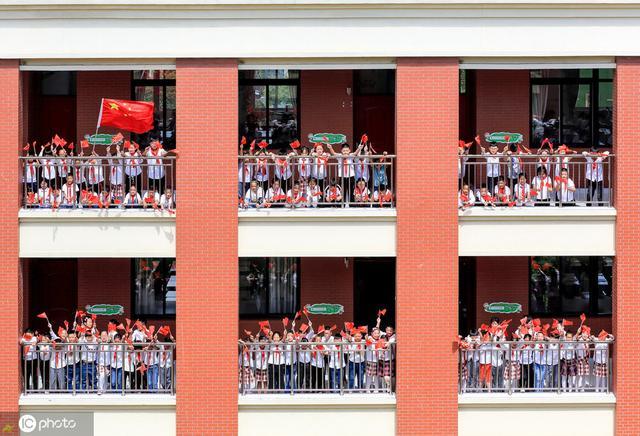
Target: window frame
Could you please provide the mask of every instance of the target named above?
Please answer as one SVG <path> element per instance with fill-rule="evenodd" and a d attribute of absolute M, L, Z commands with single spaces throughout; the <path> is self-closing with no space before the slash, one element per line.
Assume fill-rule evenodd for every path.
<path fill-rule="evenodd" d="M 301 97 L 301 82 L 302 70 L 291 70 L 298 71 L 298 78 L 267 78 L 259 79 L 242 77 L 242 71 L 239 71 L 238 91 L 238 97 L 243 86 L 265 86 L 265 114 L 267 125 L 267 137 L 264 139 L 272 146 L 269 127 L 270 121 L 269 86 L 296 86 L 296 101 L 297 125 L 298 135 L 302 134 L 301 133 L 300 127 L 302 124 Z M 242 135 L 240 132 L 241 123 L 240 114 L 240 103 L 238 106 L 238 143 L 240 142 Z M 303 138 L 297 138 L 299 141 Z"/>
<path fill-rule="evenodd" d="M 591 286 L 589 290 L 589 303 L 588 310 L 585 314 L 591 317 L 609 317 L 613 314 L 599 313 L 598 302 L 598 263 L 605 258 L 610 258 L 614 262 L 615 256 L 530 256 L 528 266 L 528 299 L 529 315 L 533 317 L 550 318 L 574 317 L 580 315 L 581 312 L 575 312 L 563 311 L 562 304 L 563 288 L 561 284 L 564 271 L 564 266 L 567 258 L 580 257 L 587 257 L 589 260 L 588 273 L 589 271 L 589 282 Z M 532 263 L 535 257 L 554 257 L 558 259 L 558 263 L 560 275 L 559 289 L 558 289 L 560 300 L 560 310 L 556 311 L 542 312 L 534 311 L 532 303 L 533 292 L 532 279 Z M 615 290 L 611 282 L 611 290 L 612 298 Z"/>
<path fill-rule="evenodd" d="M 163 125 L 162 135 L 163 145 L 167 148 L 163 141 L 166 139 L 167 127 L 167 86 L 173 86 L 177 93 L 176 83 L 176 79 L 168 79 L 164 78 L 160 79 L 135 79 L 135 71 L 131 71 L 131 99 L 134 100 L 136 96 L 135 91 L 136 87 L 150 86 L 153 87 L 162 87 L 163 111 L 162 109 Z M 176 129 L 174 127 L 173 146 L 167 149 L 171 149 L 175 148 L 175 139 L 177 135 Z"/>
<path fill-rule="evenodd" d="M 268 312 L 260 313 L 242 313 L 240 310 L 240 302 L 238 298 L 238 313 L 241 320 L 249 320 L 279 318 L 292 315 L 293 313 L 272 313 Z M 298 278 L 295 293 L 296 305 L 300 305 L 301 301 L 301 290 L 302 276 L 301 257 L 287 256 L 281 256 L 284 257 L 288 257 L 296 260 Z M 266 273 L 264 279 L 266 294 L 266 298 L 267 304 L 270 300 L 270 294 L 271 290 L 268 284 L 268 276 Z M 267 260 L 278 256 L 261 257 L 251 256 L 249 257 L 238 257 L 238 263 L 243 259 L 253 259 L 258 258 Z M 294 308 L 294 313 L 298 310 L 298 308 Z M 238 297 L 240 290 L 238 287 Z M 268 309 L 268 304 L 265 305 Z"/>
<path fill-rule="evenodd" d="M 533 110 L 532 106 L 533 96 L 533 87 L 536 85 L 556 85 L 560 86 L 559 99 L 559 109 L 558 120 L 559 124 L 558 129 L 560 137 L 559 144 L 554 143 L 556 146 L 562 144 L 563 114 L 563 107 L 564 103 L 563 96 L 563 86 L 568 85 L 577 85 L 588 84 L 590 88 L 589 102 L 591 110 L 591 117 L 590 124 L 591 130 L 590 134 L 591 138 L 591 145 L 598 144 L 598 134 L 600 125 L 598 120 L 600 83 L 613 83 L 613 78 L 600 78 L 600 69 L 594 68 L 590 77 L 577 77 L 571 78 L 567 77 L 559 78 L 537 78 L 531 77 L 531 69 L 529 73 L 529 134 L 531 139 L 533 139 Z M 535 145 L 530 141 L 529 147 L 533 149 L 539 149 L 541 145 Z M 613 148 L 613 143 L 611 147 L 603 146 L 598 146 L 598 148 Z"/>
<path fill-rule="evenodd" d="M 140 259 L 149 259 L 149 257 L 139 257 L 135 258 L 131 258 L 130 269 L 130 301 L 132 318 L 137 319 L 144 318 L 148 320 L 170 319 L 176 319 L 176 314 L 153 314 L 141 313 L 137 311 L 136 296 L 136 279 L 135 275 L 136 265 L 136 261 Z M 174 258 L 161 258 L 164 259 L 172 259 L 176 262 L 177 258 L 173 257 Z M 176 279 L 178 274 L 177 267 L 176 269 Z M 163 305 L 167 303 L 165 298 Z M 176 295 L 178 290 L 176 285 Z"/>

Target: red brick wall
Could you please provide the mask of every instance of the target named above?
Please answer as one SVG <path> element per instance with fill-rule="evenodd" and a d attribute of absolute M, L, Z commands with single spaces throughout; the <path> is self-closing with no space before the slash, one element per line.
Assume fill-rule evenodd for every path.
<path fill-rule="evenodd" d="M 177 216 L 177 259 L 180 270 L 177 316 L 178 331 L 177 342 L 180 364 L 176 411 L 177 435 L 203 434 L 236 435 L 237 429 L 237 346 L 235 337 L 223 333 L 237 330 L 238 322 L 237 179 L 236 152 L 238 121 L 238 93 L 238 69 L 236 60 L 194 59 L 177 59 L 177 129 L 180 133 L 177 146 L 181 153 L 177 165 L 177 176 L 181 194 L 180 212 Z M 207 174 L 207 182 L 217 187 L 210 202 L 203 203 L 199 200 L 202 186 L 202 174 Z M 203 359 L 203 340 L 209 338 L 216 341 L 215 353 L 207 353 L 207 358 Z M 213 159 L 202 159 L 202 153 L 207 150 L 216 150 Z M 211 334 L 203 338 L 202 331 L 205 326 Z M 205 149 L 202 141 L 203 137 L 209 138 Z"/>
<path fill-rule="evenodd" d="M 476 124 L 477 132 L 483 139 L 486 132 L 501 131 L 507 131 L 520 133 L 524 134 L 524 144 L 529 145 L 530 129 L 530 109 L 529 70 L 476 70 Z"/>
<path fill-rule="evenodd" d="M 617 212 L 616 237 L 616 253 L 614 275 L 614 333 L 616 337 L 614 364 L 614 388 L 617 400 L 616 409 L 616 436 L 636 435 L 640 426 L 640 416 L 637 412 L 637 405 L 640 401 L 640 373 L 637 369 L 637 303 L 640 299 L 640 269 L 637 264 L 637 254 L 640 250 L 640 239 L 637 234 L 640 223 L 640 215 L 637 205 L 637 187 L 640 183 L 640 174 L 636 163 L 637 141 L 637 132 L 640 121 L 640 58 L 618 58 L 614 81 L 615 127 L 614 151 L 616 155 L 615 190 L 615 201 Z"/>
<path fill-rule="evenodd" d="M 131 71 L 79 71 L 77 75 L 77 132 L 76 145 L 87 134 L 94 134 L 95 132 L 102 98 L 131 99 Z M 109 128 L 101 128 L 99 132 L 106 133 L 115 133 L 116 130 Z"/>
<path fill-rule="evenodd" d="M 319 133 L 324 132 L 345 134 L 348 142 L 352 145 L 353 137 L 353 98 L 347 94 L 347 87 L 353 88 L 353 74 L 351 70 L 340 70 L 332 71 L 323 70 L 319 71 L 301 71 L 301 100 L 300 104 L 301 116 L 301 142 L 305 145 L 309 145 L 308 138 L 308 133 Z"/>
<path fill-rule="evenodd" d="M 354 281 L 353 268 L 353 259 L 350 260 L 348 268 L 345 269 L 344 258 L 316 258 L 306 257 L 301 259 L 300 306 L 317 303 L 335 303 L 344 305 L 344 313 L 340 315 L 325 316 L 321 315 L 312 315 L 311 319 L 315 327 L 321 324 L 330 327 L 335 323 L 338 327 L 338 331 L 343 328 L 344 322 L 353 320 L 353 299 L 354 295 L 353 285 Z M 242 319 L 239 324 L 239 335 L 243 336 L 244 329 L 257 333 L 258 329 L 257 319 Z M 269 320 L 271 325 L 274 330 L 282 331 L 281 318 L 260 318 Z M 292 319 L 293 314 L 287 316 Z M 300 326 L 300 320 L 296 325 Z"/>
<path fill-rule="evenodd" d="M 21 152 L 21 115 L 19 62 L 15 60 L 0 60 L 0 93 L 2 100 L 0 107 L 0 149 L 4 151 L 4 158 L 0 160 L 0 205 L 0 231 L 2 235 L 2 261 L 0 265 L 0 307 L 2 313 L 0 320 L 0 331 L 4 332 L 0 337 L 0 347 L 4 352 L 0 353 L 0 368 L 2 368 L 0 379 L 0 410 L 4 412 L 17 412 L 20 382 L 19 369 L 19 355 L 16 340 L 20 332 L 20 296 L 21 292 L 19 280 L 18 214 L 19 194 L 19 173 L 16 158 Z"/>
<path fill-rule="evenodd" d="M 502 319 L 512 318 L 514 321 L 511 325 L 516 327 L 518 319 L 525 315 L 529 314 L 529 257 L 476 257 L 477 270 L 476 291 L 476 319 L 478 324 L 487 323 L 493 315 L 484 311 L 483 304 L 493 302 L 511 302 L 521 304 L 523 312 L 519 314 L 503 315 L 495 315 Z M 612 319 L 609 315 L 599 317 L 589 317 L 587 323 L 596 334 L 602 329 L 611 331 Z M 566 317 L 577 325 L 579 321 L 578 316 Z M 541 318 L 543 323 L 552 322 L 552 318 Z M 568 329 L 574 331 L 575 326 Z"/>
<path fill-rule="evenodd" d="M 398 342 L 397 415 L 397 435 L 453 435 L 457 433 L 458 410 L 457 401 L 457 357 L 453 340 L 457 334 L 458 292 L 458 232 L 455 196 L 450 195 L 457 190 L 456 159 L 438 159 L 426 166 L 414 157 L 425 150 L 455 148 L 458 134 L 458 60 L 454 58 L 399 58 L 397 66 L 396 112 L 397 184 L 397 335 L 404 339 L 414 337 L 417 332 L 428 335 L 429 341 Z M 421 174 L 427 181 L 422 202 L 414 201 L 415 174 Z"/>

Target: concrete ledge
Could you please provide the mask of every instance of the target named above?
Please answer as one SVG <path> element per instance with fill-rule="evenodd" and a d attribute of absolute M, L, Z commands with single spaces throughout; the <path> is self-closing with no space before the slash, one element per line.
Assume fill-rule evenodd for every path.
<path fill-rule="evenodd" d="M 512 395 L 506 394 L 472 393 L 467 393 L 458 396 L 458 402 L 459 406 L 485 406 L 490 407 L 495 405 L 518 406 L 524 405 L 531 406 L 541 405 L 543 406 L 567 404 L 568 405 L 616 405 L 616 396 L 612 393 L 563 393 L 559 394 L 553 393 L 513 393 Z"/>
<path fill-rule="evenodd" d="M 266 220 L 281 221 L 297 220 L 310 221 L 322 221 L 326 220 L 337 221 L 357 221 L 368 220 L 395 221 L 397 216 L 396 208 L 383 208 L 353 207 L 351 208 L 301 208 L 297 209 L 283 208 L 239 209 L 238 214 L 239 221 L 262 221 Z"/>
<path fill-rule="evenodd" d="M 148 220 L 152 222 L 157 222 L 161 220 L 175 221 L 176 215 L 165 211 L 150 209 L 145 210 L 141 209 L 120 209 L 116 208 L 108 209 L 92 209 L 20 209 L 18 216 L 20 222 L 35 222 L 48 221 L 48 222 L 61 220 L 68 221 L 88 222 L 95 221 L 103 222 L 126 221 L 141 221 Z"/>
<path fill-rule="evenodd" d="M 129 394 L 125 395 L 111 394 L 105 394 L 101 395 L 93 394 L 80 394 L 76 395 L 68 394 L 43 394 L 21 395 L 19 401 L 19 407 L 28 409 L 57 407 L 64 408 L 72 407 L 76 409 L 89 408 L 93 409 L 97 407 L 101 408 L 127 408 L 131 407 L 140 408 L 175 408 L 176 402 L 176 397 L 171 395 L 163 394 Z"/>
<path fill-rule="evenodd" d="M 591 220 L 607 220 L 614 221 L 617 214 L 616 208 L 610 207 L 588 207 L 584 206 L 566 207 L 559 207 L 551 206 L 549 207 L 498 207 L 494 209 L 481 207 L 475 207 L 465 210 L 459 210 L 458 215 L 460 221 L 474 220 L 518 220 L 525 218 L 528 220 L 543 220 L 548 221 L 550 218 L 556 220 L 574 220 L 578 219 Z"/>
<path fill-rule="evenodd" d="M 396 406 L 396 399 L 395 395 L 381 394 L 348 394 L 344 395 L 332 394 L 297 394 L 293 395 L 283 394 L 258 394 L 254 395 L 238 396 L 238 407 L 243 408 L 288 407 L 336 408 L 337 407 L 348 406 L 349 408 L 366 407 L 383 407 L 387 408 Z"/>

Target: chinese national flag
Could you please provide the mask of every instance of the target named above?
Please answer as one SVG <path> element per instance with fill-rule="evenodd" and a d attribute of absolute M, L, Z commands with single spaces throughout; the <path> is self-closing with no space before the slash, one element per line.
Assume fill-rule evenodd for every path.
<path fill-rule="evenodd" d="M 99 128 L 104 126 L 117 128 L 136 133 L 145 133 L 153 128 L 154 120 L 154 104 L 150 102 L 119 100 L 103 98 L 97 126 Z"/>

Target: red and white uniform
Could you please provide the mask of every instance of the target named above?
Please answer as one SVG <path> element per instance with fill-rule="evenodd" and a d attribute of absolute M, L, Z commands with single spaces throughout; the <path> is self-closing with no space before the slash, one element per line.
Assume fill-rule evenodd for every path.
<path fill-rule="evenodd" d="M 307 205 L 310 207 L 317 207 L 318 203 L 321 199 L 322 195 L 322 191 L 320 189 L 318 185 L 316 185 L 312 187 L 310 186 L 306 188 L 307 192 L 306 197 L 307 195 Z"/>
<path fill-rule="evenodd" d="M 593 182 L 603 182 L 603 157 L 599 156 L 594 159 L 592 156 L 588 155 L 586 157 L 586 169 L 585 173 L 586 175 L 586 179 Z"/>
<path fill-rule="evenodd" d="M 541 177 L 537 176 L 533 178 L 532 187 L 536 192 L 535 198 L 538 200 L 546 200 L 550 198 L 549 194 L 553 186 L 552 179 L 548 176 Z"/>
<path fill-rule="evenodd" d="M 344 156 L 346 157 L 337 157 L 338 173 L 339 178 L 347 178 L 354 177 L 355 173 L 354 164 L 353 158 L 349 155 Z M 341 156 L 343 155 L 338 155 Z"/>
<path fill-rule="evenodd" d="M 122 159 L 112 159 L 108 159 L 109 167 L 109 180 L 111 185 L 123 185 L 123 164 Z"/>
<path fill-rule="evenodd" d="M 129 194 L 131 193 L 127 193 L 124 200 L 124 204 L 127 205 L 141 205 L 142 201 L 141 196 L 137 193 L 134 195 Z"/>
<path fill-rule="evenodd" d="M 298 163 L 297 167 L 298 171 L 299 178 L 309 179 L 311 175 L 311 170 L 312 158 L 308 156 L 302 156 L 298 158 Z"/>
<path fill-rule="evenodd" d="M 72 165 L 72 160 L 69 158 L 60 158 L 57 162 L 58 166 L 58 171 L 59 175 L 63 178 L 70 174 L 72 175 L 73 166 Z"/>
<path fill-rule="evenodd" d="M 291 178 L 292 172 L 291 168 L 291 164 L 287 158 L 276 158 L 275 161 L 275 170 L 274 168 L 275 175 L 278 179 L 285 180 Z"/>
<path fill-rule="evenodd" d="M 321 180 L 325 179 L 328 175 L 328 163 L 329 155 L 326 153 L 317 155 L 312 166 L 312 177 L 316 178 L 317 180 Z"/>
<path fill-rule="evenodd" d="M 369 172 L 370 160 L 367 158 L 356 158 L 355 163 L 355 175 L 356 179 L 364 179 L 366 183 L 369 179 Z"/>
<path fill-rule="evenodd" d="M 148 177 L 155 180 L 163 178 L 165 174 L 165 170 L 163 165 L 163 161 L 162 157 L 168 153 L 162 148 L 159 147 L 154 150 L 150 148 L 146 151 L 145 156 L 149 158 L 147 161 L 148 167 L 147 169 Z"/>
<path fill-rule="evenodd" d="M 266 200 L 267 202 L 282 201 L 286 198 L 285 194 L 281 187 L 277 187 L 279 188 L 275 189 L 272 187 L 267 190 Z"/>
<path fill-rule="evenodd" d="M 38 163 L 34 160 L 27 160 L 26 164 L 25 165 L 25 175 L 24 175 L 26 184 L 27 183 L 36 183 L 38 179 L 37 176 L 37 169 Z"/>
<path fill-rule="evenodd" d="M 255 164 L 255 166 L 253 170 L 255 179 L 260 182 L 265 182 L 269 180 L 269 167 L 268 162 L 266 158 L 257 158 Z"/>
<path fill-rule="evenodd" d="M 47 187 L 48 188 L 39 188 L 37 195 L 37 202 L 41 205 L 39 206 L 44 206 L 48 207 L 52 205 L 55 201 L 55 195 L 52 189 Z"/>
<path fill-rule="evenodd" d="M 291 188 L 287 193 L 286 200 L 288 206 L 296 208 L 306 206 L 306 199 L 301 188 L 295 194 Z"/>
<path fill-rule="evenodd" d="M 529 184 L 525 183 L 524 184 L 518 183 L 514 188 L 514 196 L 516 201 L 518 205 L 525 205 L 530 203 L 530 188 Z"/>
<path fill-rule="evenodd" d="M 72 205 L 76 204 L 77 200 L 77 194 L 79 190 L 77 185 L 74 183 L 70 184 L 66 183 L 60 188 L 60 201 L 61 205 Z"/>
<path fill-rule="evenodd" d="M 252 180 L 253 172 L 253 163 L 248 159 L 238 159 L 238 183 L 248 183 Z"/>
<path fill-rule="evenodd" d="M 370 200 L 370 194 L 371 196 L 369 189 L 365 187 L 361 189 L 360 187 L 356 186 L 353 193 L 354 195 L 354 200 L 357 202 L 366 202 Z"/>
<path fill-rule="evenodd" d="M 458 196 L 458 207 L 461 208 L 465 208 L 472 207 L 475 203 L 475 197 L 472 191 L 470 189 L 466 195 L 463 191 L 459 191 Z"/>
<path fill-rule="evenodd" d="M 91 185 L 102 183 L 104 180 L 104 172 L 103 167 L 99 161 L 94 159 L 88 162 L 86 171 L 87 183 Z"/>
<path fill-rule="evenodd" d="M 125 168 L 124 170 L 126 175 L 130 177 L 136 177 L 142 173 L 142 169 L 141 165 L 143 161 L 140 157 L 140 153 L 136 151 L 133 155 L 128 152 L 125 152 L 124 155 L 127 159 L 125 159 Z"/>
<path fill-rule="evenodd" d="M 497 201 L 505 203 L 509 201 L 511 197 L 511 191 L 509 187 L 505 185 L 505 186 L 501 188 L 497 185 L 494 188 L 494 195 Z"/>
<path fill-rule="evenodd" d="M 43 153 L 44 149 L 42 149 L 39 154 L 40 158 L 39 161 L 42 168 L 42 177 L 48 180 L 56 179 L 56 163 L 55 159 L 51 156 L 44 156 L 43 158 Z"/>
<path fill-rule="evenodd" d="M 374 202 L 390 203 L 394 197 L 389 189 L 384 190 L 386 191 L 379 192 L 378 190 L 374 191 L 373 198 Z"/>

